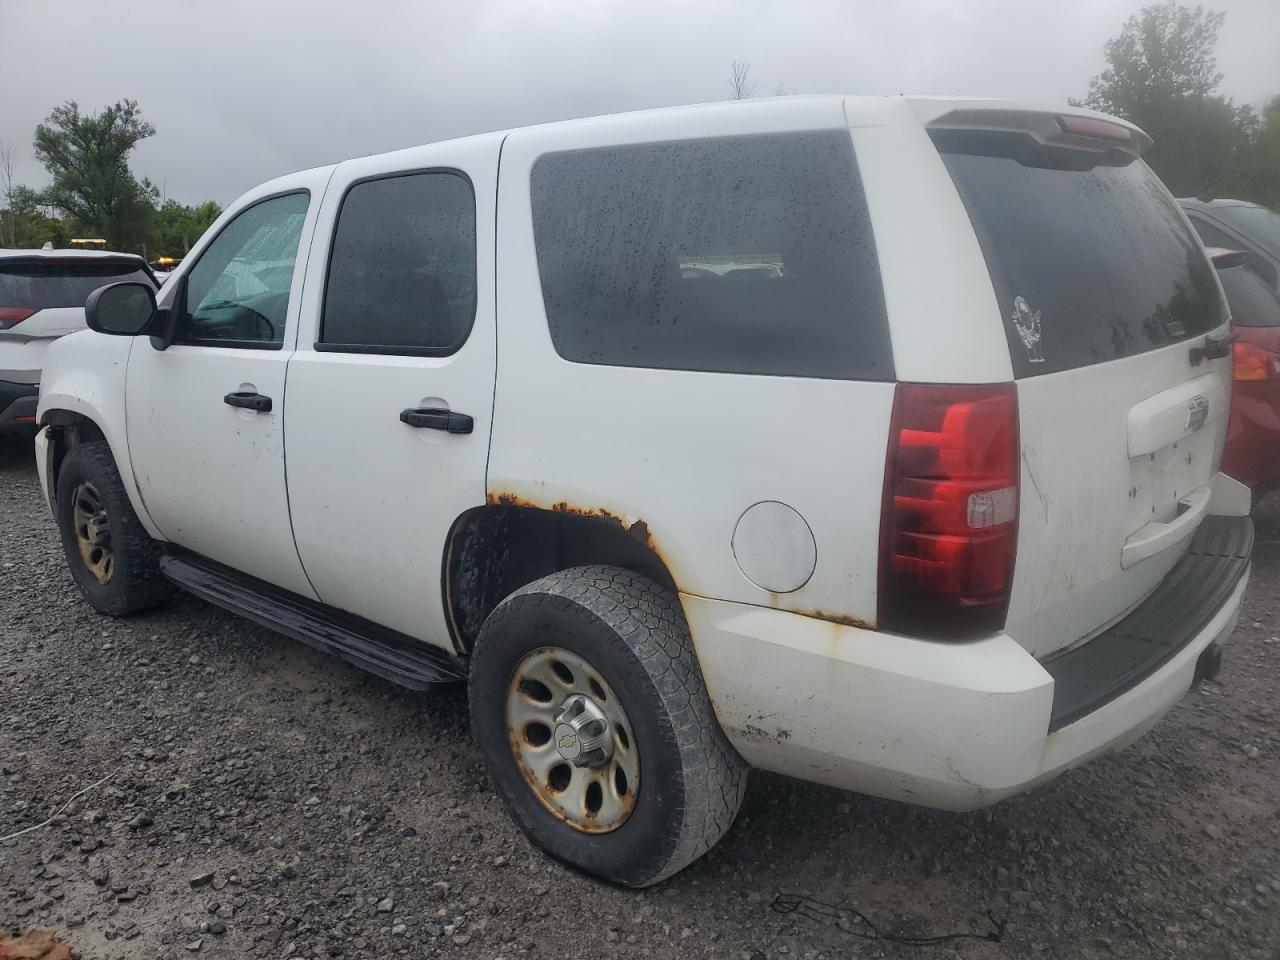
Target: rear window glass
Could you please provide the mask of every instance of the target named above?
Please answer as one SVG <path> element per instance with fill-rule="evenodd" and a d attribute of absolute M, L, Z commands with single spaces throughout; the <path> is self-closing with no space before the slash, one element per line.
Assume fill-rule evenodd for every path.
<path fill-rule="evenodd" d="M 933 138 L 961 195 L 983 251 L 998 300 L 1016 377 L 1034 376 L 1122 358 L 1195 337 L 1219 326 L 1226 319 L 1212 269 L 1174 201 L 1146 164 L 1118 151 L 1102 154 L 1041 145 L 1023 134 L 979 131 L 933 131 Z"/>
<path fill-rule="evenodd" d="M 1232 322 L 1237 325 L 1251 327 L 1280 327 L 1280 297 L 1255 274 L 1244 267 L 1235 267 L 1220 271 L 1220 279 L 1230 307 Z"/>
<path fill-rule="evenodd" d="M 134 267 L 126 262 L 86 262 L 56 261 L 0 261 L 0 307 L 21 307 L 36 310 L 71 307 L 83 307 L 88 296 L 100 286 L 121 281 L 139 281 L 154 285 L 149 275 L 140 267 Z"/>
<path fill-rule="evenodd" d="M 846 132 L 809 133 L 680 141 L 555 153 L 542 156 L 533 167 L 531 182 L 534 234 L 546 313 L 555 348 L 565 359 L 586 363 L 688 370 L 851 379 L 893 379 L 892 358 L 876 254 L 850 138 Z"/>

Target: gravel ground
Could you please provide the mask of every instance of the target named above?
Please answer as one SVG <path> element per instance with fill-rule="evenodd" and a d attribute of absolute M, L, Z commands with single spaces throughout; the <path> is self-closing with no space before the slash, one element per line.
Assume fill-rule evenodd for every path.
<path fill-rule="evenodd" d="M 969 957 L 1280 957 L 1280 736 L 1276 732 L 1280 631 L 1280 503 L 1261 506 L 1252 583 L 1221 679 L 1194 692 L 1139 744 L 987 811 L 964 815 L 928 811 L 756 773 L 735 828 L 711 854 L 656 889 L 639 893 L 613 889 L 561 868 L 530 847 L 497 806 L 470 738 L 462 692 L 409 693 L 187 597 L 153 614 L 118 621 L 97 616 L 81 601 L 66 570 L 26 443 L 0 440 L 0 836 L 40 822 L 77 791 L 113 773 L 45 827 L 0 844 L 0 934 L 32 926 L 53 927 L 89 958 L 450 956 L 495 958 L 706 957 L 724 958 Z M 992 917 L 1004 924 L 1001 943 L 963 938 L 932 946 L 866 939 L 872 928 L 914 938 L 991 931 Z"/>

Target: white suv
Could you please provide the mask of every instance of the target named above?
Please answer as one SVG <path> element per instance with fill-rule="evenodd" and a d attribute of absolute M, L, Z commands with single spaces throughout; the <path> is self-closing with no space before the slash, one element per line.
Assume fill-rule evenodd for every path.
<path fill-rule="evenodd" d="M 142 257 L 129 254 L 69 249 L 18 250 L 0 249 L 0 433 L 33 429 L 43 360 L 48 345 L 61 336 L 85 329 L 84 306 L 88 294 L 105 283 L 132 280 L 156 286 L 154 278 Z"/>
<path fill-rule="evenodd" d="M 1252 537 L 1247 489 L 1219 475 L 1231 366 L 1225 307 L 1214 271 L 1177 205 L 1138 155 L 1151 141 L 1131 125 L 1084 111 L 985 101 L 818 97 L 682 108 L 513 130 L 343 162 L 265 183 L 230 206 L 159 293 L 127 283 L 96 291 L 87 307 L 94 330 L 54 345 L 40 402 L 39 466 L 76 581 L 95 608 L 117 616 L 159 602 L 170 582 L 409 687 L 467 679 L 474 731 L 497 791 L 526 834 L 557 858 L 615 882 L 642 887 L 670 875 L 709 849 L 734 820 L 750 766 L 938 808 L 972 809 L 1025 789 L 1141 734 L 1218 663 L 1245 591 Z"/>

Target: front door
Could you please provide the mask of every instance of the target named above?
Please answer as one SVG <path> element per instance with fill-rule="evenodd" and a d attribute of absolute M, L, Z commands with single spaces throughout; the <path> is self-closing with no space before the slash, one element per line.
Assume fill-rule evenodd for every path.
<path fill-rule="evenodd" d="M 479 137 L 460 144 L 427 146 L 385 157 L 349 161 L 338 166 L 321 209 L 309 266 L 298 348 L 288 366 L 286 413 L 287 478 L 297 548 L 310 581 L 322 601 L 432 644 L 450 646 L 440 577 L 447 541 L 457 517 L 483 503 L 495 370 L 493 234 L 498 137 Z"/>
<path fill-rule="evenodd" d="M 161 351 L 141 337 L 132 346 L 126 392 L 129 453 L 143 502 L 160 532 L 173 543 L 281 587 L 313 597 L 293 544 L 285 485 L 283 413 L 286 366 L 295 341 L 304 263 L 298 252 L 307 244 L 327 172 L 300 175 L 267 195 L 250 199 L 184 264 L 182 275 L 167 284 L 161 304 L 177 312 L 175 342 Z"/>

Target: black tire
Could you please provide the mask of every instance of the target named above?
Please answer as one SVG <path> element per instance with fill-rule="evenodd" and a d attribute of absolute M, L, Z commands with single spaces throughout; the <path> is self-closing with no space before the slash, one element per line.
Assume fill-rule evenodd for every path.
<path fill-rule="evenodd" d="M 632 887 L 645 887 L 669 877 L 708 851 L 730 827 L 742 801 L 749 770 L 720 729 L 698 667 L 683 612 L 675 595 L 641 575 L 613 566 L 584 566 L 561 571 L 524 586 L 503 600 L 484 623 L 470 665 L 469 694 L 473 733 L 484 755 L 491 780 L 514 821 L 534 843 L 560 861 L 608 881 Z M 588 661 L 620 697 L 639 751 L 641 777 L 635 805 L 625 822 L 609 833 L 584 833 L 550 813 L 521 774 L 507 730 L 506 695 L 514 671 L 526 654 L 548 645 L 564 648 Z"/>
<path fill-rule="evenodd" d="M 134 512 L 107 443 L 92 440 L 75 446 L 62 462 L 56 481 L 56 517 L 64 552 L 74 580 L 87 601 L 98 612 L 117 617 L 156 606 L 169 597 L 169 587 L 159 571 L 160 548 L 149 536 Z M 85 482 L 92 485 L 106 517 L 112 561 L 108 582 L 100 582 L 82 555 L 74 517 L 77 492 Z"/>

